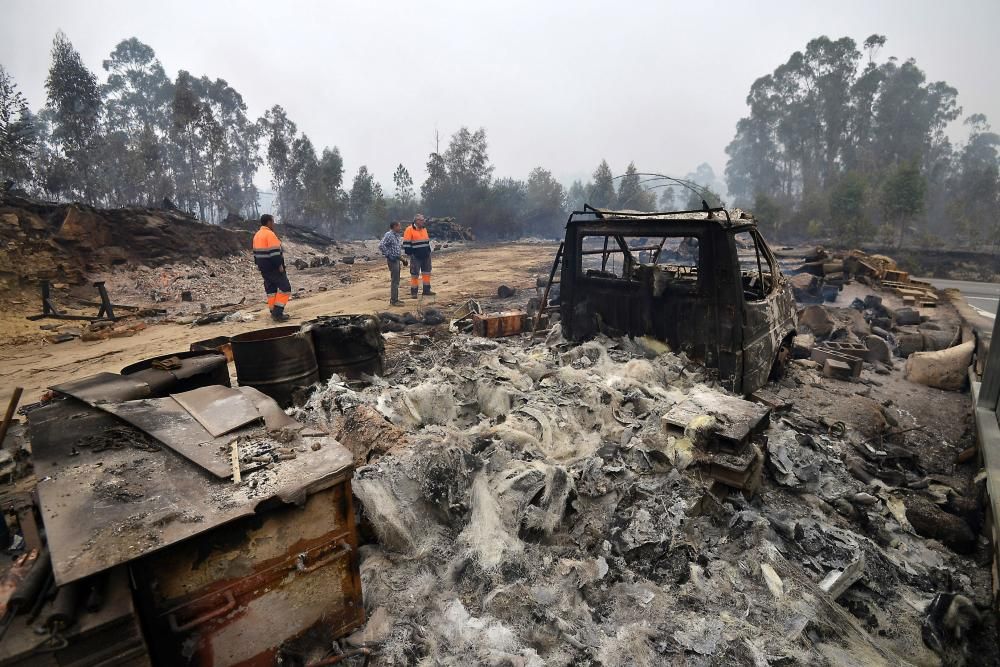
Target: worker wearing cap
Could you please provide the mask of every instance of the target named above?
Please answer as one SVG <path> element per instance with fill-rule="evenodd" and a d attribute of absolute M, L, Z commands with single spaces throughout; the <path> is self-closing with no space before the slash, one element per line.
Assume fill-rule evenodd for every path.
<path fill-rule="evenodd" d="M 418 298 L 418 287 L 422 278 L 424 295 L 434 295 L 431 289 L 431 249 L 428 231 L 425 226 L 425 220 L 423 214 L 417 214 L 414 218 L 413 223 L 405 230 L 403 238 L 403 250 L 410 258 L 410 276 L 411 298 Z"/>
<path fill-rule="evenodd" d="M 260 219 L 260 228 L 253 238 L 253 248 L 254 260 L 263 278 L 268 307 L 274 320 L 281 322 L 290 319 L 283 311 L 289 300 L 291 291 L 286 271 L 281 244 L 274 230 L 274 217 L 268 214 L 263 214 Z"/>
<path fill-rule="evenodd" d="M 403 305 L 399 298 L 400 263 L 407 264 L 401 256 L 403 252 L 399 238 L 400 222 L 393 221 L 384 235 L 379 245 L 379 250 L 386 259 L 390 273 L 390 306 Z"/>

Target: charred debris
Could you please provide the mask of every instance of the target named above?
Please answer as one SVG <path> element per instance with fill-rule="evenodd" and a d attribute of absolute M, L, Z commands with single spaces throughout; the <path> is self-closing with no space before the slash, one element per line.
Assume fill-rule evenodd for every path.
<path fill-rule="evenodd" d="M 342 316 L 195 343 L 192 350 L 58 385 L 42 402 L 24 406 L 28 424 L 8 436 L 6 469 L 15 486 L 6 506 L 22 546 L 0 589 L 6 602 L 0 664 L 28 664 L 42 650 L 65 662 L 104 649 L 108 664 L 649 665 L 987 665 L 998 658 L 983 510 L 984 480 L 976 464 L 968 401 L 953 371 L 971 360 L 961 321 L 946 298 L 902 274 L 887 257 L 770 249 L 748 213 L 718 210 L 650 215 L 590 209 L 570 220 L 566 240 L 534 294 L 499 290 L 497 297 L 398 319 Z"/>

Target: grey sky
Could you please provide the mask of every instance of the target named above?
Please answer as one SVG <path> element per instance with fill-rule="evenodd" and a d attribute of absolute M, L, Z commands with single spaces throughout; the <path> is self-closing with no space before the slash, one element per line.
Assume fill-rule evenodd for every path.
<path fill-rule="evenodd" d="M 754 79 L 769 72 L 815 35 L 850 36 L 860 44 L 871 32 L 888 35 L 882 56 L 914 57 L 932 80 L 943 79 L 957 88 L 964 115 L 982 111 L 1000 128 L 1000 0 L 878 2 L 870 1 L 672 2 L 321 2 L 193 1 L 149 2 L 5 0 L 0 28 L 0 58 L 35 108 L 42 105 L 52 37 L 60 27 L 103 81 L 101 63 L 119 40 L 134 36 L 153 47 L 172 78 L 179 69 L 226 79 L 245 99 L 254 118 L 275 103 L 281 104 L 317 147 L 338 145 L 344 155 L 348 182 L 360 164 L 367 164 L 390 193 L 394 165 L 405 163 L 419 184 L 438 129 L 444 147 L 450 134 L 463 125 L 486 128 L 497 175 L 524 178 L 533 166 L 544 166 L 565 182 L 588 175 L 603 157 L 620 174 L 631 159 L 643 170 L 682 175 L 707 160 L 721 177 L 736 121 L 746 112 L 744 99 Z"/>

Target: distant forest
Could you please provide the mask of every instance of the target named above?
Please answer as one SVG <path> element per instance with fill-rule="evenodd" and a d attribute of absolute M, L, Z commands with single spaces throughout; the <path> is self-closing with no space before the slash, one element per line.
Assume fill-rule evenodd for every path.
<path fill-rule="evenodd" d="M 232 215 L 256 217 L 260 195 L 252 182 L 262 164 L 270 168 L 279 219 L 319 230 L 335 237 L 368 237 L 380 233 L 390 219 L 408 218 L 419 211 L 432 216 L 453 216 L 485 239 L 559 235 L 568 211 L 584 205 L 642 210 L 669 210 L 722 204 L 721 192 L 728 190 L 729 203 L 753 210 L 767 232 L 781 239 L 825 238 L 851 244 L 869 240 L 917 245 L 995 246 L 1000 239 L 1000 174 L 1000 140 L 980 113 L 966 117 L 966 142 L 953 147 L 945 129 L 962 114 L 955 89 L 942 82 L 929 82 L 913 60 L 876 60 L 887 39 L 873 34 L 859 50 L 854 40 L 818 38 L 750 88 L 748 116 L 740 120 L 727 150 L 726 185 L 720 183 L 707 163 L 685 176 L 687 188 L 629 165 L 618 177 L 603 160 L 588 180 L 563 187 L 545 167 L 534 168 L 524 180 L 496 176 L 489 157 L 486 130 L 462 128 L 451 136 L 443 152 L 428 155 L 426 180 L 418 186 L 403 163 L 395 169 L 390 192 L 362 165 L 348 183 L 338 147 L 318 149 L 277 104 L 258 119 L 249 119 L 243 97 L 225 81 L 180 71 L 171 81 L 152 48 L 134 38 L 121 41 L 103 62 L 104 81 L 88 69 L 67 37 L 61 31 L 54 38 L 45 107 L 33 113 L 8 72 L 0 64 L 0 186 L 45 198 L 80 201 L 101 206 L 162 206 L 164 199 L 213 223 Z"/>
<path fill-rule="evenodd" d="M 984 115 L 974 113 L 963 118 L 968 134 L 962 145 L 954 146 L 946 133 L 949 124 L 963 116 L 956 89 L 942 81 L 929 82 L 914 60 L 877 59 L 887 40 L 883 35 L 871 35 L 859 50 L 853 39 L 815 38 L 771 73 L 755 81 L 747 98 L 750 114 L 738 122 L 735 137 L 727 148 L 726 181 L 733 201 L 752 210 L 771 233 L 784 238 L 830 237 L 848 245 L 871 239 L 893 245 L 995 247 L 1000 240 L 1000 136 L 993 132 Z"/>

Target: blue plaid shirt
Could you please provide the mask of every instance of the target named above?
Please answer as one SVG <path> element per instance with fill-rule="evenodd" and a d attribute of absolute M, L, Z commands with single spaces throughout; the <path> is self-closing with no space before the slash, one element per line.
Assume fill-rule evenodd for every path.
<path fill-rule="evenodd" d="M 402 254 L 402 248 L 400 239 L 392 230 L 388 230 L 384 235 L 379 245 L 379 250 L 388 260 L 399 260 Z"/>

